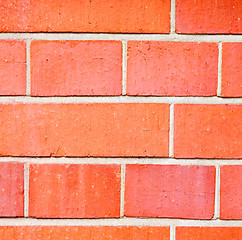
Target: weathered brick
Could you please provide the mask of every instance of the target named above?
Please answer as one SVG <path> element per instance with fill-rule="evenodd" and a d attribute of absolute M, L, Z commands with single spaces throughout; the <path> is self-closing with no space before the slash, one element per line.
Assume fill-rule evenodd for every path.
<path fill-rule="evenodd" d="M 233 166 L 221 166 L 220 173 L 220 199 L 221 203 L 220 204 L 220 215 L 221 219 L 242 219 L 242 190 L 241 186 L 242 180 L 242 165 L 235 165 Z"/>
<path fill-rule="evenodd" d="M 128 43 L 128 56 L 127 91 L 127 95 L 145 95 L 178 96 L 212 96 L 216 95 L 217 83 L 218 61 L 218 45 L 215 43 L 203 43 L 181 42 L 163 42 L 159 41 L 139 42 L 133 41 Z"/>
<path fill-rule="evenodd" d="M 237 227 L 177 227 L 176 230 L 176 240 L 202 240 L 206 239 L 213 240 L 241 240 L 242 228 Z"/>
<path fill-rule="evenodd" d="M 169 33 L 170 23 L 170 0 L 164 0 L 160 1 L 154 0 L 134 0 L 124 1 L 102 0 L 97 1 L 87 0 L 77 1 L 61 0 L 63 1 L 55 0 L 5 0 L 0 2 L 0 31 L 3 32 L 104 32 L 117 33 L 121 32 L 140 33 Z"/>
<path fill-rule="evenodd" d="M 169 108 L 169 104 L 138 104 L 134 103 L 128 104 L 123 103 L 115 104 L 97 103 L 99 104 L 58 104 L 50 103 L 48 104 L 0 104 L 0 156 L 103 156 L 112 157 L 121 156 L 168 156 Z"/>
<path fill-rule="evenodd" d="M 26 94 L 26 52 L 25 45 L 26 45 L 24 41 L 16 40 L 0 40 L 0 95 L 22 95 Z"/>
<path fill-rule="evenodd" d="M 116 41 L 33 41 L 31 44 L 31 94 L 35 96 L 75 95 L 121 95 L 122 89 L 122 47 L 121 42 Z"/>
<path fill-rule="evenodd" d="M 242 105 L 221 105 L 217 104 L 211 105 L 203 104 L 181 104 L 175 105 L 174 128 L 174 156 L 177 158 L 242 158 L 242 124 L 241 120 L 242 116 Z"/>
<path fill-rule="evenodd" d="M 226 0 L 213 1 L 209 0 L 176 0 L 176 33 L 196 33 L 223 34 L 242 34 L 242 24 L 241 17 L 242 7 L 241 0 L 232 0 L 234 1 Z"/>
<path fill-rule="evenodd" d="M 93 218 L 116 217 L 120 217 L 120 166 L 116 165 L 74 165 L 52 164 L 36 164 L 30 165 L 29 204 L 29 214 L 31 217 L 44 218 Z"/>
<path fill-rule="evenodd" d="M 242 43 L 223 43 L 222 46 L 222 76 L 221 95 L 224 97 L 242 97 L 242 47 Z"/>
<path fill-rule="evenodd" d="M 134 217 L 155 217 L 178 218 L 203 219 L 212 219 L 214 212 L 215 173 L 215 168 L 211 166 L 191 166 L 169 165 L 126 165 L 125 194 L 125 216 Z"/>
<path fill-rule="evenodd" d="M 100 239 L 105 240 L 111 240 L 115 239 L 122 240 L 138 240 L 169 240 L 169 227 L 138 227 L 130 226 L 126 227 L 124 226 L 120 227 L 110 226 L 83 226 L 77 227 L 71 226 L 67 227 L 63 226 L 55 226 L 51 227 L 41 226 L 21 226 L 13 227 L 9 226 L 7 227 L 0 227 L 0 236 L 1 240 L 42 240 L 46 239 L 55 240 L 64 240 L 68 239 L 75 240 L 96 240 Z"/>
<path fill-rule="evenodd" d="M 24 212 L 24 166 L 22 163 L 6 162 L 1 162 L 0 165 L 0 217 L 18 217 L 23 216 Z"/>

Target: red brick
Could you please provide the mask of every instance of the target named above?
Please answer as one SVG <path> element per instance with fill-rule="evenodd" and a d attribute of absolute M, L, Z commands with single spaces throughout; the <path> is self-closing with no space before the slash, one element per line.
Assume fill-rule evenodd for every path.
<path fill-rule="evenodd" d="M 242 228 L 237 227 L 177 227 L 176 230 L 176 240 L 203 240 L 207 239 L 212 240 L 240 240 L 241 238 L 240 239 L 242 232 Z"/>
<path fill-rule="evenodd" d="M 19 163 L 5 162 L 7 163 L 4 162 L 0 163 L 0 217 L 16 217 L 23 216 L 24 212 L 24 168 L 23 164 Z"/>
<path fill-rule="evenodd" d="M 102 0 L 97 1 L 85 0 L 80 1 L 58 0 L 5 0 L 0 2 L 0 31 L 5 32 L 108 32 L 153 33 L 169 33 L 170 27 L 170 0 L 164 0 L 160 1 L 154 0 L 134 0 L 124 1 Z"/>
<path fill-rule="evenodd" d="M 215 180 L 215 168 L 211 166 L 191 166 L 169 165 L 126 165 L 125 200 L 125 216 L 134 217 L 156 217 L 179 218 L 202 219 L 212 219 L 214 212 L 214 202 Z"/>
<path fill-rule="evenodd" d="M 174 156 L 177 158 L 242 158 L 242 124 L 241 120 L 242 116 L 242 105 L 216 105 L 184 104 L 179 105 L 175 105 L 174 130 Z"/>
<path fill-rule="evenodd" d="M 56 104 L 0 104 L 0 156 L 109 156 L 107 157 L 116 156 L 168 156 L 169 104 L 138 104 L 134 103 L 126 104 L 108 104 L 104 103 L 92 104 Z"/>
<path fill-rule="evenodd" d="M 53 164 L 35 165 L 30 165 L 29 204 L 29 215 L 33 217 L 42 218 L 90 218 L 113 217 L 120 217 L 120 167 L 117 165 L 68 165 Z"/>
<path fill-rule="evenodd" d="M 142 227 L 124 226 L 120 227 L 108 226 L 81 226 L 76 227 L 72 226 L 68 227 L 60 226 L 28 226 L 21 226 L 13 227 L 9 226 L 7 227 L 0 227 L 0 236 L 1 240 L 42 240 L 46 239 L 55 240 L 64 240 L 68 239 L 75 240 L 96 240 L 100 239 L 105 240 L 111 240 L 115 239 L 122 240 L 161 240 L 169 240 L 169 227 Z"/>
<path fill-rule="evenodd" d="M 31 94 L 35 96 L 73 95 L 121 95 L 122 89 L 122 46 L 121 42 L 109 41 L 33 41 L 31 44 Z"/>
<path fill-rule="evenodd" d="M 132 42 L 128 42 L 128 59 L 127 90 L 127 94 L 132 95 L 151 95 L 174 96 L 212 96 L 216 95 L 217 83 L 218 61 L 218 45 L 215 43 L 169 42 L 161 42 L 157 41 L 147 42 Z"/>
<path fill-rule="evenodd" d="M 241 186 L 242 180 L 242 165 L 237 165 L 239 166 L 222 166 L 220 172 L 221 181 L 220 188 L 220 215 L 221 219 L 242 219 L 242 190 Z"/>
<path fill-rule="evenodd" d="M 222 53 L 223 51 L 222 58 L 222 93 L 221 93 L 223 97 L 242 97 L 242 47 L 242 43 L 224 43 L 222 46 Z"/>
<path fill-rule="evenodd" d="M 217 33 L 222 34 L 242 34 L 242 24 L 241 17 L 242 7 L 241 0 L 232 0 L 234 1 L 226 0 L 213 1 L 209 0 L 176 0 L 176 33 L 208 33 L 213 34 Z"/>
<path fill-rule="evenodd" d="M 26 92 L 26 52 L 25 45 L 26 45 L 24 41 L 12 40 L 0 40 L 0 95 L 24 95 Z"/>

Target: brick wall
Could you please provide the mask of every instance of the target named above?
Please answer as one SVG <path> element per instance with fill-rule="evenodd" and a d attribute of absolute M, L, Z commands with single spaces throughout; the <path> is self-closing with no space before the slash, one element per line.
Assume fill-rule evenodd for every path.
<path fill-rule="evenodd" d="M 242 240 L 242 234 L 242 69 L 242 5 L 240 0 L 161 0 L 115 0 L 5 0 L 0 3 L 0 240 L 7 240 L 79 239 L 164 240 Z"/>

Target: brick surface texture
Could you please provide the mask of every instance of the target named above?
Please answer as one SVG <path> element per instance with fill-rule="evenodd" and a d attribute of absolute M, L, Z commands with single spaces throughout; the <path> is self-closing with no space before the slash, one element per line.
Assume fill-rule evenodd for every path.
<path fill-rule="evenodd" d="M 1 0 L 0 6 L 0 240 L 179 240 L 242 240 L 242 30 L 242 0 L 86 0 Z"/>

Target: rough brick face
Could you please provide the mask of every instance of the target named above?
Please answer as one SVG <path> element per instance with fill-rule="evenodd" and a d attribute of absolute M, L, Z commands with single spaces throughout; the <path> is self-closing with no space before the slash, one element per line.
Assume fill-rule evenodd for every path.
<path fill-rule="evenodd" d="M 206 239 L 213 240 L 241 240 L 242 228 L 230 227 L 177 227 L 176 230 L 176 240 L 202 240 Z"/>
<path fill-rule="evenodd" d="M 18 217 L 23 216 L 24 210 L 24 165 L 20 163 L 16 163 L 10 162 L 9 163 L 1 162 L 0 165 L 0 217 Z"/>
<path fill-rule="evenodd" d="M 0 240 L 184 240 L 242 240 L 242 187 L 242 47 L 242 0 L 0 0 Z"/>
<path fill-rule="evenodd" d="M 242 190 L 241 186 L 242 180 L 242 165 L 237 165 L 239 166 L 234 165 L 236 166 L 222 166 L 220 172 L 220 179 L 221 177 L 220 183 L 221 187 L 220 188 L 220 215 L 221 219 L 242 219 Z"/>
<path fill-rule="evenodd" d="M 222 80 L 221 93 L 223 97 L 242 97 L 242 43 L 223 43 L 222 46 Z"/>
<path fill-rule="evenodd" d="M 240 0 L 232 0 L 234 1 L 226 0 L 213 1 L 209 0 L 176 0 L 176 33 L 205 33 L 216 34 L 216 33 L 223 34 L 242 34 L 242 23 L 241 19 L 242 5 Z"/>
<path fill-rule="evenodd" d="M 29 215 L 33 217 L 42 218 L 89 218 L 112 217 L 120 217 L 120 167 L 117 165 L 59 165 L 51 164 L 39 165 L 30 165 L 30 178 L 29 211 Z"/>
<path fill-rule="evenodd" d="M 111 32 L 152 33 L 168 33 L 170 26 L 170 0 L 164 0 L 160 1 L 154 0 L 136 0 L 124 1 L 102 0 L 95 1 L 85 0 L 80 1 L 58 0 L 31 0 L 5 0 L 0 2 L 0 13 L 1 17 L 0 24 L 0 31 L 5 32 Z"/>
<path fill-rule="evenodd" d="M 208 166 L 186 166 L 170 165 L 166 166 L 156 165 L 126 165 L 126 172 L 125 207 L 125 216 L 136 217 L 155 217 L 178 218 L 207 219 L 212 219 L 214 212 L 214 202 L 215 180 L 215 168 Z"/>
<path fill-rule="evenodd" d="M 168 156 L 169 104 L 101 104 L 0 104 L 0 155 L 4 156 L 109 156 Z"/>
<path fill-rule="evenodd" d="M 33 41 L 31 45 L 31 94 L 35 96 L 73 95 L 120 95 L 122 90 L 122 49 L 121 42 L 107 41 Z"/>
<path fill-rule="evenodd" d="M 216 95 L 217 83 L 218 50 L 218 45 L 214 43 L 164 42 L 158 42 L 154 41 L 146 42 L 139 42 L 133 41 L 128 43 L 128 59 L 127 90 L 127 94 L 132 95 L 151 95 L 174 96 L 212 96 Z"/>
<path fill-rule="evenodd" d="M 24 95 L 26 92 L 26 55 L 25 42 L 16 40 L 0 40 L 0 95 Z"/>
<path fill-rule="evenodd" d="M 96 240 L 100 239 L 105 240 L 111 240 L 115 239 L 122 240 L 138 240 L 169 240 L 169 227 L 131 227 L 133 226 L 125 227 L 102 226 L 94 227 L 96 226 L 80 227 L 68 227 L 56 226 L 52 227 L 36 226 L 30 227 L 0 227 L 0 236 L 1 240 L 39 240 L 49 239 L 52 240 L 64 240 L 68 239 L 75 240 Z"/>
<path fill-rule="evenodd" d="M 221 105 L 181 104 L 179 105 L 175 105 L 174 128 L 174 156 L 177 158 L 242 158 L 242 124 L 241 120 L 242 114 L 242 105 Z"/>

